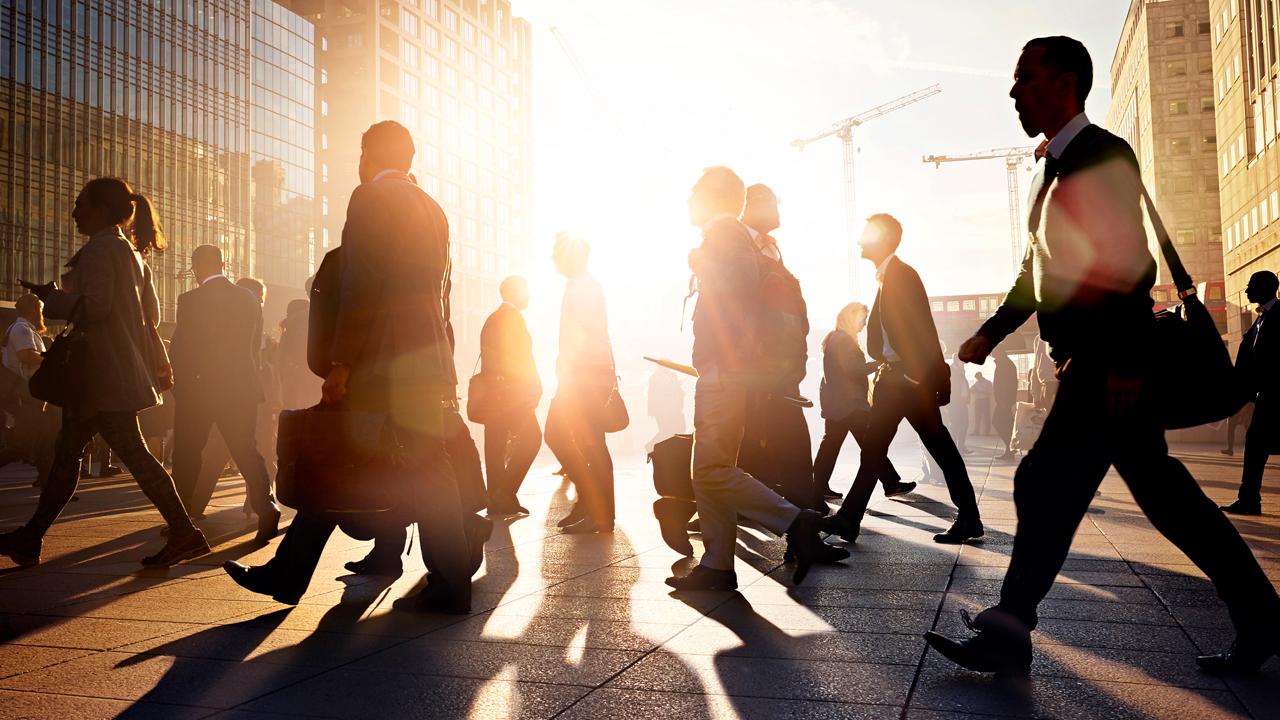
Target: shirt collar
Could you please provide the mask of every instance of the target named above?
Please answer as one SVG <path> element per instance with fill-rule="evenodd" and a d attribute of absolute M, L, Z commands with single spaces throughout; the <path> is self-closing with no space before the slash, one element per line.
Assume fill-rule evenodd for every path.
<path fill-rule="evenodd" d="M 1274 298 L 1259 306 L 1259 313 L 1269 313 L 1277 303 L 1277 298 Z"/>
<path fill-rule="evenodd" d="M 111 225 L 99 230 L 91 235 L 89 239 L 107 238 L 114 239 L 127 240 L 123 230 L 119 225 Z"/>
<path fill-rule="evenodd" d="M 402 176 L 406 176 L 406 172 L 396 169 L 386 169 L 376 174 L 370 181 L 370 183 L 376 182 L 384 177 L 391 175 L 398 174 Z"/>
<path fill-rule="evenodd" d="M 1081 112 L 1074 117 L 1044 146 L 1046 154 L 1056 160 L 1060 160 L 1069 145 L 1080 132 L 1091 123 L 1085 113 Z"/>
<path fill-rule="evenodd" d="M 883 278 L 888 266 L 896 257 L 896 253 L 892 253 L 883 260 L 883 261 L 876 266 L 876 275 L 877 281 L 883 281 Z"/>
<path fill-rule="evenodd" d="M 219 278 L 227 279 L 223 273 L 217 273 L 206 277 L 201 280 L 200 283 L 202 285 L 206 284 L 210 281 Z"/>

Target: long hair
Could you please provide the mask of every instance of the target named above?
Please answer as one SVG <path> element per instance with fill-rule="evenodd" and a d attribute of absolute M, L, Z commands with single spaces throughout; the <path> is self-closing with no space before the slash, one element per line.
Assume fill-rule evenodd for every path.
<path fill-rule="evenodd" d="M 110 221 L 118 225 L 126 226 L 138 252 L 146 257 L 152 250 L 163 252 L 168 245 L 154 207 L 147 197 L 135 191 L 125 180 L 115 177 L 101 177 L 89 181 L 82 190 L 80 196 L 84 202 L 91 206 L 106 208 Z"/>
<path fill-rule="evenodd" d="M 854 343 L 858 345 L 858 335 L 869 312 L 867 306 L 859 302 L 851 302 L 839 311 L 836 320 L 836 331 L 843 332 L 853 339 Z M 832 335 L 828 335 L 823 344 L 824 353 Z"/>

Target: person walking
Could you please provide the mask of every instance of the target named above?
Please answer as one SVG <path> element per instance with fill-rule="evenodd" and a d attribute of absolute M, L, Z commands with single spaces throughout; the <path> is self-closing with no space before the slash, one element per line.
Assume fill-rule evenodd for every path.
<path fill-rule="evenodd" d="M 824 371 L 819 393 L 822 414 L 825 424 L 825 432 L 814 461 L 815 481 L 828 498 L 841 498 L 841 494 L 831 489 L 830 482 L 845 437 L 852 434 L 860 449 L 866 438 L 870 413 L 869 375 L 877 366 L 878 362 L 868 362 L 858 342 L 859 335 L 866 325 L 868 310 L 864 304 L 855 302 L 847 305 L 837 314 L 836 327 L 822 342 Z M 916 488 L 916 482 L 904 482 L 886 457 L 879 479 L 888 498 L 909 493 Z"/>
<path fill-rule="evenodd" d="M 519 502 L 517 494 L 542 444 L 542 435 L 534 412 L 541 397 L 542 388 L 532 350 L 532 339 L 522 314 L 529 306 L 530 297 L 527 279 L 511 275 L 498 286 L 502 303 L 485 321 L 480 334 L 480 373 L 491 378 L 497 390 L 491 417 L 484 425 L 484 462 L 487 481 L 489 513 L 493 515 L 529 514 Z"/>
<path fill-rule="evenodd" d="M 6 408 L 15 422 L 6 447 L 0 454 L 0 467 L 15 462 L 28 462 L 36 468 L 37 476 L 32 486 L 39 487 L 47 477 L 53 460 L 53 443 L 57 428 L 50 426 L 50 417 L 55 413 L 45 403 L 32 397 L 26 384 L 41 364 L 46 347 L 43 335 L 47 330 L 44 321 L 42 301 L 35 295 L 26 292 L 15 303 L 16 318 L 3 334 L 3 348 L 0 352 L 0 364 L 12 375 L 13 385 Z"/>
<path fill-rule="evenodd" d="M 71 258 L 60 289 L 54 282 L 39 285 L 23 281 L 23 285 L 44 302 L 47 316 L 72 322 L 81 337 L 76 396 L 68 399 L 63 411 L 48 480 L 43 484 L 35 513 L 23 527 L 0 535 L 0 552 L 24 567 L 39 564 L 43 537 L 77 490 L 81 458 L 96 432 L 113 449 L 169 526 L 168 541 L 160 551 L 142 559 L 146 566 L 167 566 L 211 552 L 203 533 L 193 525 L 169 475 L 146 448 L 137 419 L 138 412 L 157 404 L 159 393 L 173 384 L 173 372 L 155 328 L 159 318 L 159 304 L 146 256 L 167 246 L 151 202 L 119 178 L 105 177 L 89 181 L 79 193 L 72 212 L 76 230 L 89 239 Z"/>
<path fill-rule="evenodd" d="M 678 590 L 732 591 L 738 587 L 734 565 L 738 518 L 742 517 L 788 539 L 788 551 L 796 556 L 793 582 L 802 583 L 814 563 L 838 562 L 848 557 L 848 551 L 825 544 L 819 534 L 819 513 L 793 505 L 736 465 L 743 437 L 751 382 L 757 371 L 756 323 L 759 300 L 759 254 L 746 227 L 739 221 L 745 203 L 745 186 L 737 174 L 723 166 L 706 169 L 691 191 L 688 203 L 689 221 L 702 232 L 702 245 L 691 253 L 689 263 L 697 278 L 698 298 L 693 315 L 693 342 L 692 363 L 699 373 L 695 389 L 694 438 L 692 453 L 692 481 L 705 549 L 699 564 L 687 575 L 670 577 L 665 582 Z"/>
<path fill-rule="evenodd" d="M 973 409 L 973 435 L 983 436 L 992 434 L 992 409 L 993 387 L 992 382 L 986 379 L 981 371 L 977 371 L 969 392 Z"/>
<path fill-rule="evenodd" d="M 278 357 L 278 372 L 281 388 L 281 404 L 283 409 L 297 409 L 314 406 L 321 398 L 321 381 L 310 370 L 307 363 L 309 301 L 305 299 L 294 299 L 286 307 L 286 316 L 280 323 L 280 343 Z"/>
<path fill-rule="evenodd" d="M 447 219 L 441 207 L 408 176 L 415 148 L 409 130 L 392 120 L 373 124 L 362 136 L 359 172 L 361 183 L 352 193 L 342 236 L 331 343 L 321 350 L 329 370 L 323 386 L 323 403 L 336 408 L 385 416 L 411 470 L 402 501 L 420 528 L 423 560 L 430 574 L 426 588 L 416 595 L 396 600 L 395 608 L 461 614 L 470 613 L 473 561 L 463 524 L 462 501 L 446 448 L 445 407 L 456 398 L 456 379 L 444 297 L 448 283 L 450 253 Z M 223 568 L 241 587 L 295 605 L 305 592 L 337 521 L 329 515 L 298 511 L 272 559 L 262 566 L 247 567 L 232 561 Z"/>
<path fill-rule="evenodd" d="M 173 465 L 174 480 L 189 511 L 203 512 L 192 504 L 210 431 L 216 427 L 245 481 L 248 499 L 259 519 L 255 543 L 264 544 L 277 535 L 281 514 L 271 491 L 271 478 L 264 459 L 257 446 L 258 406 L 265 400 L 259 370 L 262 335 L 262 307 L 252 292 L 233 283 L 224 274 L 225 265 L 220 247 L 204 244 L 193 249 L 191 267 L 198 286 L 178 296 L 176 325 L 170 342 L 175 376 L 175 418 Z"/>
<path fill-rule="evenodd" d="M 936 543 L 958 544 L 984 535 L 975 495 L 963 459 L 942 419 L 940 409 L 950 400 L 950 371 L 943 357 L 926 290 L 915 270 L 895 255 L 903 234 L 899 221 L 887 214 L 871 215 L 859 243 L 864 258 L 875 264 L 880 285 L 868 324 L 868 351 L 879 364 L 859 471 L 839 511 L 824 520 L 823 529 L 851 543 L 855 542 L 878 475 L 882 474 L 890 445 L 902 420 L 906 419 L 919 436 L 924 448 L 938 464 L 958 513 L 950 529 L 933 537 Z"/>
<path fill-rule="evenodd" d="M 967 446 L 970 422 L 970 389 L 965 373 L 963 361 L 956 357 L 950 365 L 952 394 L 951 401 L 946 410 L 946 422 L 949 429 L 956 441 L 957 446 L 962 455 L 969 452 Z"/>
<path fill-rule="evenodd" d="M 991 425 L 1000 441 L 1004 444 L 1004 453 L 997 458 L 1007 460 L 1015 457 L 1011 444 L 1019 385 L 1017 369 L 1015 365 L 1005 352 L 998 350 L 993 356 L 995 368 L 993 376 L 992 408 Z"/>
<path fill-rule="evenodd" d="M 1013 493 L 1017 517 L 1012 553 L 997 605 L 964 622 L 975 634 L 957 641 L 929 631 L 926 642 L 943 656 L 969 670 L 1028 674 L 1032 661 L 1031 632 L 1038 624 L 1038 606 L 1049 592 L 1069 552 L 1074 535 L 1107 471 L 1114 466 L 1151 524 L 1208 576 L 1226 605 L 1238 637 L 1227 652 L 1197 658 L 1203 671 L 1220 674 L 1253 672 L 1280 650 L 1280 598 L 1241 536 L 1207 496 L 1181 462 L 1169 455 L 1163 428 L 1150 403 L 1156 388 L 1147 384 L 1144 373 L 1152 364 L 1170 361 L 1151 352 L 1155 324 L 1150 293 L 1157 273 L 1144 230 L 1140 165 L 1129 143 L 1090 122 L 1083 111 L 1094 73 L 1087 49 L 1076 39 L 1060 36 L 1032 39 L 1021 50 L 1010 95 L 1028 136 L 1044 135 L 1030 197 L 1029 244 L 1014 285 L 998 309 L 959 350 L 962 360 L 977 364 L 1033 314 L 1059 368 L 1060 387 L 1040 434 L 1015 473 Z"/>
<path fill-rule="evenodd" d="M 1265 466 L 1269 456 L 1280 450 L 1280 321 L 1271 321 L 1270 316 L 1277 304 L 1277 292 L 1280 282 L 1275 273 L 1264 270 L 1252 273 L 1245 290 L 1246 298 L 1256 305 L 1258 317 L 1244 334 L 1237 352 L 1236 368 L 1246 393 L 1253 405 L 1253 412 L 1245 434 L 1241 485 L 1235 502 L 1221 508 L 1224 512 L 1241 515 L 1261 515 L 1261 490 Z"/>
<path fill-rule="evenodd" d="M 602 411 L 616 382 L 616 372 L 609 338 L 605 297 L 601 285 L 587 270 L 590 248 L 585 239 L 561 231 L 555 238 L 552 258 L 557 272 L 567 279 L 561 310 L 557 369 L 558 387 L 547 413 L 545 440 L 575 487 L 577 499 L 572 511 L 556 523 L 568 534 L 612 532 L 614 521 L 614 469 L 601 420 Z"/>

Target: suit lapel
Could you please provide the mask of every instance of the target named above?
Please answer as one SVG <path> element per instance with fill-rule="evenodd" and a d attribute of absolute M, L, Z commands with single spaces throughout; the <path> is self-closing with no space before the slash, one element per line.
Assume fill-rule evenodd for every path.
<path fill-rule="evenodd" d="M 868 328 L 868 352 L 874 360 L 882 360 L 884 343 L 883 336 L 882 311 L 881 300 L 883 293 L 883 284 L 878 291 L 869 317 Z"/>

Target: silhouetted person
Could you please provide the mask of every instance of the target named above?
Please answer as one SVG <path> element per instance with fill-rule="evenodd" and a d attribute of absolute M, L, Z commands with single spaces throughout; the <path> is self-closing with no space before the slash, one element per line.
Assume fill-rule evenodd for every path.
<path fill-rule="evenodd" d="M 1280 283 L 1275 273 L 1265 270 L 1252 273 L 1245 290 L 1246 298 L 1257 306 L 1258 318 L 1244 334 L 1237 352 L 1236 368 L 1246 393 L 1253 404 L 1253 414 L 1245 435 L 1242 478 L 1237 500 L 1221 509 L 1229 513 L 1244 515 L 1261 515 L 1261 490 L 1265 466 L 1268 458 L 1278 446 L 1276 439 L 1280 434 L 1280 320 L 1272 321 L 1271 314 L 1277 305 L 1277 289 Z"/>
<path fill-rule="evenodd" d="M 1005 352 L 997 351 L 993 356 L 994 363 L 991 424 L 999 440 L 1004 444 L 1005 450 L 1000 459 L 1009 459 L 1015 457 L 1011 445 L 1019 384 L 1016 366 Z"/>
<path fill-rule="evenodd" d="M 845 306 L 837 316 L 836 327 L 823 341 L 824 376 L 820 386 L 821 411 L 825 422 L 825 432 L 814 461 L 815 481 L 828 497 L 840 498 L 841 494 L 830 489 L 830 480 L 846 435 L 852 435 L 860 448 L 866 437 L 870 414 L 869 389 L 869 374 L 877 368 L 878 362 L 868 362 L 858 342 L 858 335 L 866 325 L 868 310 L 862 303 L 853 302 Z M 904 482 L 886 457 L 880 477 L 886 496 L 903 495 L 916 489 L 915 482 Z"/>
<path fill-rule="evenodd" d="M 951 364 L 951 384 L 952 392 L 951 401 L 945 411 L 946 423 L 956 442 L 958 448 L 962 454 L 968 452 L 967 444 L 970 422 L 970 390 L 962 362 L 957 356 Z"/>
<path fill-rule="evenodd" d="M 757 342 L 768 354 L 768 377 L 749 395 L 747 421 L 738 460 L 739 466 L 758 480 L 775 489 L 793 505 L 829 512 L 820 488 L 815 485 L 812 442 L 804 409 L 798 401 L 801 396 L 799 385 L 807 372 L 809 322 L 806 305 L 798 279 L 785 267 L 777 241 L 769 234 L 780 227 L 779 200 L 767 185 L 757 184 L 747 188 L 742 221 L 758 252 L 759 270 L 762 276 L 759 300 L 762 306 Z"/>
<path fill-rule="evenodd" d="M 658 366 L 650 376 L 647 394 L 647 414 L 654 419 L 657 427 L 654 437 L 647 444 L 646 449 L 651 452 L 655 444 L 674 435 L 687 432 L 687 425 L 684 411 L 685 393 L 678 376 L 674 370 Z"/>
<path fill-rule="evenodd" d="M 496 515 L 529 514 L 520 504 L 516 495 L 541 446 L 542 436 L 534 411 L 541 397 L 542 389 L 532 350 L 532 339 L 522 314 L 530 302 L 528 283 L 523 277 L 511 276 L 502 281 L 499 290 L 503 303 L 485 320 L 480 337 L 480 372 L 495 378 L 499 393 L 494 399 L 495 407 L 492 419 L 485 424 L 484 455 L 487 477 L 489 512 Z"/>
<path fill-rule="evenodd" d="M 1049 591 L 1071 547 L 1073 536 L 1108 469 L 1113 465 L 1152 524 L 1212 580 L 1234 623 L 1238 638 L 1228 653 L 1198 659 L 1202 669 L 1217 673 L 1254 671 L 1280 648 L 1280 598 L 1234 527 L 1206 496 L 1182 463 L 1169 456 L 1163 429 L 1149 402 L 1157 388 L 1145 386 L 1144 373 L 1152 364 L 1172 361 L 1152 354 L 1153 303 L 1149 294 L 1157 272 L 1143 228 L 1139 163 L 1127 142 L 1090 122 L 1082 112 L 1092 79 L 1092 63 L 1082 43 L 1062 36 L 1030 40 L 1022 50 L 1010 95 L 1028 136 L 1045 135 L 1038 154 L 1043 158 L 1031 187 L 1028 247 L 1017 279 L 1000 307 L 959 350 L 965 362 L 982 363 L 1000 342 L 1035 313 L 1041 333 L 1060 369 L 1060 390 L 1035 443 L 1022 460 L 1013 480 L 1017 530 L 998 605 L 965 622 L 977 635 L 957 642 L 931 632 L 925 638 L 944 656 L 972 671 L 1028 673 L 1032 658 L 1030 632 L 1037 626 L 1037 606 Z"/>
<path fill-rule="evenodd" d="M 50 411 L 46 411 L 45 403 L 32 397 L 26 383 L 41 363 L 46 346 L 43 334 L 47 330 L 44 321 L 42 301 L 35 295 L 28 293 L 19 297 L 15 304 L 16 318 L 3 334 L 3 348 L 0 355 L 4 368 L 16 376 L 16 383 L 6 410 L 13 416 L 14 424 L 5 447 L 0 453 L 0 467 L 17 461 L 32 464 L 37 469 L 37 477 L 33 485 L 38 487 L 46 479 L 53 461 L 53 445 L 56 429 L 50 425 Z"/>
<path fill-rule="evenodd" d="M 975 379 L 970 388 L 970 396 L 973 409 L 973 435 L 992 435 L 992 401 L 994 388 L 992 382 L 984 377 L 983 372 L 975 372 Z"/>
<path fill-rule="evenodd" d="M 1243 426 L 1247 429 L 1251 423 L 1254 412 L 1254 406 L 1252 402 L 1246 402 L 1238 412 L 1228 418 L 1226 428 L 1226 447 L 1220 451 L 1223 455 L 1233 456 L 1235 448 L 1235 441 L 1238 429 Z"/>
<path fill-rule="evenodd" d="M 465 532 L 459 489 L 446 449 L 445 407 L 456 398 L 456 379 L 444 299 L 450 266 L 448 222 L 440 206 L 407 176 L 415 150 L 408 130 L 391 120 L 372 125 L 363 136 L 359 169 L 361 183 L 351 194 L 342 239 L 332 340 L 326 355 L 330 369 L 322 387 L 324 403 L 350 410 L 384 415 L 412 472 L 395 489 L 419 525 L 424 562 L 430 574 L 427 586 L 419 595 L 398 599 L 396 608 L 463 613 L 470 612 L 472 561 Z M 300 511 L 292 522 L 273 559 L 261 567 L 248 568 L 229 561 L 223 568 L 244 588 L 295 604 L 305 591 L 337 520 L 330 516 Z"/>
<path fill-rule="evenodd" d="M 916 271 L 895 255 L 903 234 L 900 223 L 888 214 L 871 215 L 859 243 L 862 256 L 876 265 L 879 287 L 868 325 L 868 352 L 879 364 L 872 398 L 868 431 L 862 444 L 861 464 L 853 485 L 838 512 L 824 521 L 824 529 L 850 542 L 855 542 L 877 477 L 883 474 L 889 447 L 903 418 L 909 421 L 930 456 L 939 464 L 958 515 L 950 529 L 933 537 L 938 543 L 960 543 L 984 535 L 976 499 L 961 455 L 942 420 L 940 408 L 950 401 L 950 371 L 943 358 L 926 291 Z"/>
<path fill-rule="evenodd" d="M 557 523 L 568 534 L 612 532 L 614 521 L 614 470 L 600 416 L 616 380 L 613 356 L 609 340 L 605 296 L 599 283 L 587 270 L 590 248 L 584 239 L 563 232 L 556 235 L 552 258 L 557 271 L 567 279 L 561 310 L 557 369 L 558 387 L 549 407 L 545 429 L 545 441 L 563 467 L 577 492 L 577 501 L 569 514 Z"/>
<path fill-rule="evenodd" d="M 171 348 L 175 377 L 175 400 L 173 478 L 189 511 L 200 514 L 204 508 L 192 506 L 210 430 L 216 427 L 245 481 L 248 498 L 259 519 L 256 542 L 264 544 L 277 535 L 281 513 L 272 496 L 270 474 L 257 445 L 258 406 L 264 399 L 259 367 L 262 336 L 262 307 L 253 293 L 235 284 L 223 274 L 225 265 L 220 247 L 202 244 L 193 251 L 191 268 L 198 286 L 179 296 Z"/>
<path fill-rule="evenodd" d="M 699 373 L 695 390 L 694 439 L 692 454 L 692 480 L 705 550 L 699 565 L 687 576 L 667 578 L 667 584 L 680 590 L 735 590 L 737 585 L 734 561 L 739 516 L 787 538 L 789 550 L 796 554 L 795 582 L 801 583 L 815 562 L 837 562 L 848 557 L 847 551 L 822 543 L 817 529 L 821 517 L 816 511 L 798 508 L 736 465 L 744 433 L 749 394 L 755 391 L 759 350 L 755 344 L 760 275 L 757 249 L 747 228 L 739 221 L 745 202 L 745 187 L 739 176 L 727 167 L 709 167 L 693 187 L 688 202 L 689 222 L 702 230 L 702 245 L 690 253 L 689 263 L 697 278 L 698 298 L 693 315 L 694 338 L 692 363 Z"/>
<path fill-rule="evenodd" d="M 143 565 L 166 566 L 210 552 L 203 534 L 192 524 L 167 472 L 145 447 L 136 413 L 158 403 L 158 393 L 172 384 L 173 372 L 154 328 L 159 320 L 159 304 L 145 257 L 153 249 L 161 252 L 166 244 L 150 201 L 118 178 L 97 178 L 87 183 L 75 201 L 73 217 L 78 232 L 89 239 L 71 258 L 60 289 L 52 282 L 42 285 L 22 284 L 43 301 L 49 318 L 73 321 L 83 338 L 81 376 L 76 379 L 79 395 L 66 401 L 49 479 L 43 484 L 37 509 L 25 527 L 0 535 L 0 552 L 24 567 L 39 563 L 42 539 L 77 489 L 82 455 L 96 432 L 116 451 L 148 498 L 160 512 L 171 530 L 166 545 L 158 553 L 144 558 Z"/>
<path fill-rule="evenodd" d="M 278 370 L 280 379 L 282 409 L 296 409 L 314 406 L 320 399 L 320 380 L 308 369 L 307 360 L 309 300 L 296 298 L 286 305 L 286 316 L 280 323 L 281 335 L 278 359 Z"/>

